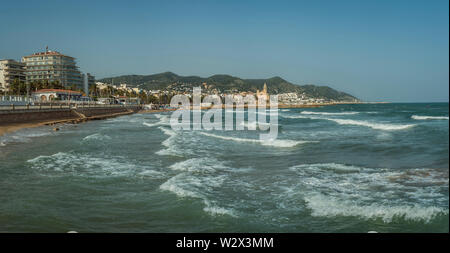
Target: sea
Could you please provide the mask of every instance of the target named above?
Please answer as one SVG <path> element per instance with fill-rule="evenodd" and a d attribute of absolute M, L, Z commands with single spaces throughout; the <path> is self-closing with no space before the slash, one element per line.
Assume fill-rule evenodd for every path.
<path fill-rule="evenodd" d="M 0 232 L 167 232 L 306 232 L 364 233 L 375 231 L 380 233 L 413 232 L 449 232 L 449 103 L 393 103 L 389 104 L 359 104 L 259 111 L 257 117 L 278 113 L 278 138 L 271 141 L 259 141 L 259 135 L 268 131 L 263 129 L 236 131 L 212 130 L 173 130 L 170 125 L 171 112 L 137 114 L 73 125 L 61 125 L 59 132 L 50 127 L 23 129 L 0 137 Z M 248 112 L 227 112 L 235 114 L 243 113 L 246 119 Z"/>

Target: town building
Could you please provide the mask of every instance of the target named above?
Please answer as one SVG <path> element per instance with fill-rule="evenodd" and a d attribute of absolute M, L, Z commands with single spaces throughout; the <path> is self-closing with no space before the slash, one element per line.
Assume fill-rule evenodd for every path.
<path fill-rule="evenodd" d="M 89 93 L 89 89 L 91 86 L 95 86 L 95 76 L 94 76 L 89 73 L 85 73 L 87 74 L 82 74 L 83 80 L 83 90 L 87 96 Z"/>
<path fill-rule="evenodd" d="M 42 102 L 49 101 L 58 101 L 71 100 L 78 101 L 82 100 L 83 94 L 80 92 L 70 90 L 54 89 L 42 89 L 32 93 L 33 100 L 37 100 Z"/>
<path fill-rule="evenodd" d="M 83 84 L 82 75 L 77 66 L 74 57 L 64 55 L 58 52 L 49 50 L 48 49 L 44 52 L 34 53 L 34 54 L 22 57 L 22 61 L 25 65 L 26 82 L 30 83 L 34 81 L 46 81 L 50 82 L 55 81 L 59 81 L 63 86 L 68 88 L 73 86 L 80 89 L 83 89 Z"/>
<path fill-rule="evenodd" d="M 264 83 L 263 90 L 261 91 L 257 90 L 256 96 L 258 97 L 256 98 L 262 97 L 267 101 L 269 101 L 269 95 L 267 91 L 267 85 L 268 84 Z"/>
<path fill-rule="evenodd" d="M 7 91 L 11 84 L 16 80 L 20 81 L 21 82 L 25 82 L 26 78 L 25 73 L 25 64 L 11 59 L 7 59 L 3 60 L 0 60 L 0 90 L 5 91 Z"/>

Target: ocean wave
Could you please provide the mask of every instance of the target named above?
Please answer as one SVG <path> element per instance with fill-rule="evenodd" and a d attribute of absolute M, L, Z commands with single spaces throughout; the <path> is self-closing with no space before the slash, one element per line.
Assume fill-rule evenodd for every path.
<path fill-rule="evenodd" d="M 448 208 L 447 210 L 443 208 L 431 206 L 409 205 L 383 205 L 379 204 L 361 205 L 357 205 L 354 201 L 348 200 L 344 200 L 320 194 L 313 194 L 313 195 L 305 197 L 305 199 L 307 206 L 312 211 L 311 216 L 322 217 L 351 216 L 358 217 L 367 220 L 372 219 L 381 219 L 386 223 L 391 223 L 395 218 L 415 221 L 423 221 L 427 223 L 437 216 L 448 214 Z"/>
<path fill-rule="evenodd" d="M 180 162 L 174 164 L 169 167 L 170 169 L 179 171 L 198 172 L 213 172 L 213 171 L 226 169 L 228 168 L 223 162 L 216 160 L 218 159 L 207 157 L 204 157 L 200 158 L 193 158 Z"/>
<path fill-rule="evenodd" d="M 301 114 L 314 115 L 354 115 L 360 113 L 358 112 L 320 112 L 306 111 L 302 111 Z"/>
<path fill-rule="evenodd" d="M 395 124 L 377 123 L 360 120 L 339 119 L 328 119 L 326 120 L 330 120 L 335 122 L 341 125 L 353 125 L 369 127 L 373 129 L 380 130 L 388 130 L 386 131 L 393 130 L 402 130 L 410 128 L 415 126 L 415 124 Z"/>
<path fill-rule="evenodd" d="M 369 168 L 351 165 L 332 163 L 324 163 L 322 164 L 304 164 L 291 167 L 288 169 L 295 172 L 299 180 L 294 189 L 290 188 L 288 193 L 301 192 L 307 208 L 311 210 L 313 216 L 355 216 L 364 219 L 381 219 L 385 222 L 391 222 L 395 218 L 428 222 L 440 214 L 448 214 L 448 196 L 444 193 L 448 191 L 448 171 L 435 169 L 416 169 L 398 170 L 383 168 Z"/>
<path fill-rule="evenodd" d="M 142 173 L 149 175 L 150 171 L 149 167 L 140 166 L 130 161 L 117 157 L 101 157 L 84 154 L 79 154 L 72 152 L 67 153 L 63 152 L 60 152 L 55 154 L 47 156 L 39 156 L 27 161 L 31 166 L 34 169 L 48 176 L 68 176 L 95 177 L 99 178 L 106 177 L 123 177 L 136 176 L 140 173 Z"/>
<path fill-rule="evenodd" d="M 298 115 L 282 115 L 283 118 L 294 119 L 321 119 L 323 118 L 319 118 L 317 117 L 318 118 L 313 117 Z"/>
<path fill-rule="evenodd" d="M 155 117 L 159 119 L 159 120 L 160 121 L 152 123 L 144 122 L 143 121 L 143 125 L 150 127 L 165 125 L 169 125 L 169 116 L 167 115 L 155 114 Z"/>
<path fill-rule="evenodd" d="M 417 120 L 449 120 L 449 117 L 447 116 L 426 116 L 412 115 L 411 118 Z"/>
<path fill-rule="evenodd" d="M 198 192 L 193 189 L 192 190 L 188 188 L 191 185 L 197 185 L 201 184 L 200 180 L 195 179 L 197 178 L 192 177 L 186 178 L 187 173 L 181 173 L 171 178 L 162 184 L 158 187 L 162 190 L 169 191 L 175 194 L 180 197 L 184 197 L 201 198 L 202 194 Z"/>
<path fill-rule="evenodd" d="M 237 216 L 231 208 L 221 207 L 211 200 L 209 200 L 215 196 L 215 192 L 224 182 L 227 176 L 223 175 L 215 176 L 214 175 L 200 176 L 197 174 L 189 172 L 183 172 L 162 183 L 159 188 L 164 191 L 168 191 L 173 193 L 177 196 L 183 198 L 191 198 L 200 199 L 204 206 L 203 211 L 213 216 L 220 215 L 227 215 L 235 217 Z"/>
<path fill-rule="evenodd" d="M 248 129 L 261 129 L 266 130 L 270 129 L 270 126 L 278 126 L 278 124 L 276 124 L 269 122 L 264 122 L 254 121 L 250 122 L 246 121 L 243 121 L 239 124 L 242 126 L 243 126 Z"/>
<path fill-rule="evenodd" d="M 274 111 L 276 110 L 272 111 L 254 111 L 257 113 L 255 114 L 268 116 L 271 117 L 279 115 L 278 111 Z"/>
<path fill-rule="evenodd" d="M 203 210 L 213 216 L 226 215 L 233 217 L 238 217 L 233 209 L 221 207 L 216 204 L 215 204 L 208 200 L 204 200 L 204 202 L 205 206 Z"/>
<path fill-rule="evenodd" d="M 57 134 L 52 132 L 50 128 L 42 126 L 43 127 L 34 128 L 22 129 L 18 131 L 10 133 L 7 133 L 0 137 L 1 142 L 0 146 L 5 146 L 10 143 L 26 143 L 30 142 L 33 138 L 42 137 Z"/>
<path fill-rule="evenodd" d="M 162 125 L 161 122 L 151 123 L 144 122 L 143 125 L 150 127 L 158 126 Z"/>
<path fill-rule="evenodd" d="M 161 179 L 161 178 L 165 178 L 166 176 L 165 174 L 159 171 L 148 169 L 146 170 L 141 171 L 143 172 L 138 173 L 138 175 L 146 177 Z"/>
<path fill-rule="evenodd" d="M 177 135 L 177 133 L 173 130 L 167 128 L 161 127 L 158 128 L 163 131 L 163 133 L 171 137 L 173 137 Z"/>
<path fill-rule="evenodd" d="M 397 124 L 379 123 L 362 120 L 341 119 L 333 118 L 317 117 L 311 116 L 294 115 L 290 116 L 282 116 L 286 118 L 297 119 L 305 119 L 322 120 L 326 120 L 335 122 L 340 125 L 350 125 L 363 126 L 371 128 L 377 130 L 384 130 L 389 131 L 402 130 L 414 127 L 417 124 Z"/>
<path fill-rule="evenodd" d="M 256 139 L 250 139 L 234 137 L 225 136 L 217 135 L 209 133 L 204 132 L 200 132 L 200 134 L 207 136 L 225 140 L 229 140 L 238 142 L 257 143 L 266 146 L 282 147 L 287 148 L 296 146 L 301 144 L 314 142 L 312 141 L 302 141 L 286 140 L 282 140 L 276 139 L 278 140 L 267 141 Z"/>
<path fill-rule="evenodd" d="M 191 150 L 190 150 L 185 147 L 180 147 L 180 145 L 177 141 L 178 136 L 178 132 L 168 128 L 159 126 L 158 129 L 160 129 L 165 135 L 170 136 L 160 144 L 167 147 L 156 152 L 157 155 L 166 156 L 175 156 L 182 157 L 187 154 L 192 154 Z"/>
<path fill-rule="evenodd" d="M 92 140 L 99 141 L 110 140 L 111 138 L 110 136 L 98 133 L 96 133 L 91 135 L 90 135 L 83 138 L 83 141 L 88 141 Z"/>

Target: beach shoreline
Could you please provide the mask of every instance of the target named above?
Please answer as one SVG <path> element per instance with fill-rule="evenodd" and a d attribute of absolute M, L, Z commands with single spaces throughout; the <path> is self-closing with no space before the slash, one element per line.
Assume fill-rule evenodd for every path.
<path fill-rule="evenodd" d="M 76 124 L 92 120 L 97 120 L 127 115 L 135 113 L 142 114 L 157 113 L 175 111 L 179 108 L 168 108 L 166 109 L 143 109 L 136 111 L 130 111 L 115 113 L 111 113 L 103 115 L 87 117 L 80 115 L 74 118 L 64 119 L 59 119 L 47 121 L 29 122 L 25 122 L 0 124 L 0 136 L 26 128 L 32 128 L 47 125 L 56 125 L 69 123 L 70 124 Z M 295 108 L 313 108 L 325 106 L 330 106 L 344 104 L 361 104 L 361 102 L 356 103 L 334 103 L 312 104 L 291 105 L 287 104 L 279 104 L 278 108 L 282 109 Z M 211 109 L 211 107 L 201 107 L 201 110 Z M 225 109 L 225 105 L 222 105 L 222 108 Z M 247 104 L 243 108 L 248 108 Z M 235 104 L 232 108 L 236 108 Z M 266 107 L 270 109 L 270 106 Z"/>
<path fill-rule="evenodd" d="M 51 120 L 46 120 L 31 122 L 20 122 L 6 123 L 0 124 L 0 137 L 8 133 L 11 133 L 22 129 L 29 128 L 33 128 L 43 126 L 55 126 L 55 131 L 59 130 L 56 126 L 63 124 L 75 124 L 82 123 L 88 121 L 95 120 L 99 120 L 116 117 L 123 116 L 135 113 L 135 111 L 128 109 L 126 111 L 122 112 L 103 114 L 102 115 L 88 116 L 88 117 L 81 113 L 74 111 L 77 116 L 72 118 L 57 119 Z"/>

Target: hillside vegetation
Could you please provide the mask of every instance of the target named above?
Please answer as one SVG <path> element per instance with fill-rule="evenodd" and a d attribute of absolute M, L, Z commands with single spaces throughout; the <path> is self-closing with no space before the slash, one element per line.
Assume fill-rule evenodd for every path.
<path fill-rule="evenodd" d="M 137 87 L 148 90 L 164 90 L 174 83 L 190 87 L 199 86 L 205 83 L 211 88 L 219 89 L 221 92 L 238 91 L 249 91 L 256 92 L 257 89 L 262 90 L 264 83 L 267 84 L 269 94 L 276 94 L 294 92 L 299 94 L 303 93 L 310 97 L 317 98 L 321 98 L 338 101 L 352 101 L 359 100 L 355 97 L 349 94 L 335 90 L 327 86 L 305 85 L 299 85 L 293 84 L 285 80 L 278 76 L 266 79 L 243 79 L 228 75 L 214 75 L 206 78 L 195 76 L 180 76 L 171 72 L 165 72 L 163 73 L 148 75 L 126 75 L 108 78 L 104 78 L 98 81 L 106 83 L 115 84 L 125 83 L 132 87 Z"/>

